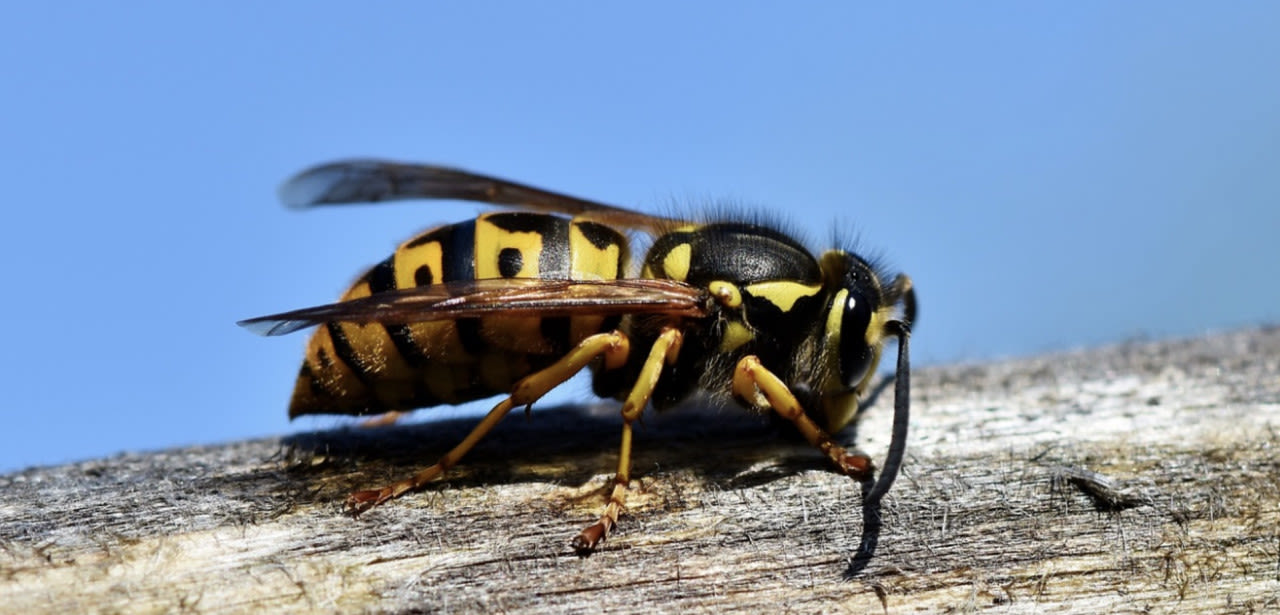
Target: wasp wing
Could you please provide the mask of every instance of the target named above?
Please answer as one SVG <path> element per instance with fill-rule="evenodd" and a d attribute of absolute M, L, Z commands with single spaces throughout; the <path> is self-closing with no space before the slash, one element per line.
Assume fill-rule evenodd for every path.
<path fill-rule="evenodd" d="M 268 336 L 283 335 L 323 323 L 341 321 L 368 323 L 401 324 L 495 315 L 552 317 L 582 315 L 662 314 L 680 317 L 702 317 L 708 314 L 708 295 L 705 290 L 677 281 L 661 279 L 577 280 L 545 279 L 490 279 L 452 282 L 383 292 L 366 297 L 245 320 L 238 324 L 256 333 Z"/>
<path fill-rule="evenodd" d="M 453 199 L 504 205 L 585 217 L 607 224 L 645 230 L 652 233 L 679 223 L 675 220 L 649 215 L 619 207 L 570 196 L 498 178 L 447 167 L 366 159 L 352 159 L 322 164 L 305 170 L 285 182 L 278 191 L 281 199 L 288 207 L 303 208 L 321 205 L 413 199 Z"/>

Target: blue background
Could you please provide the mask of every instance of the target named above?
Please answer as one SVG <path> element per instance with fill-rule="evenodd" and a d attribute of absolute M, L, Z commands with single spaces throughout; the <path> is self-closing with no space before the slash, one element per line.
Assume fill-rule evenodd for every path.
<path fill-rule="evenodd" d="M 481 207 L 464 203 L 416 203 L 294 212 L 275 201 L 277 184 L 306 165 L 341 157 L 374 156 L 450 164 L 657 213 L 723 198 L 781 212 L 818 247 L 836 227 L 917 280 L 923 311 L 912 349 L 918 365 L 978 360 L 1276 322 L 1279 316 L 1280 225 L 1280 4 L 1162 2 L 942 3 L 911 7 L 805 3 L 645 3 L 642 10 L 598 3 L 101 3 L 25 3 L 8 5 L 0 25 L 0 166 L 6 191 L 0 235 L 4 272 L 0 471 L 133 450 L 244 438 L 341 424 L 341 418 L 287 423 L 284 411 L 306 335 L 265 340 L 233 325 L 239 319 L 332 300 L 358 272 L 423 227 L 472 217 Z M 590 399 L 584 383 L 574 383 L 550 402 Z"/>

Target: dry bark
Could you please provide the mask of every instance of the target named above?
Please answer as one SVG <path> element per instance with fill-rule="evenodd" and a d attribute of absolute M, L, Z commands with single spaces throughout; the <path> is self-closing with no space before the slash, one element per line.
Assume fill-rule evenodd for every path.
<path fill-rule="evenodd" d="M 575 556 L 567 541 L 599 514 L 615 459 L 620 423 L 614 407 L 552 409 L 509 418 L 445 480 L 352 520 L 340 513 L 347 492 L 378 485 L 429 463 L 464 435 L 473 420 L 330 431 L 222 445 L 126 455 L 57 467 L 35 468 L 0 477 L 0 612 L 160 612 L 335 611 L 559 612 L 742 611 L 893 613 L 916 612 L 1276 612 L 1280 606 L 1280 328 L 1175 342 L 1143 343 L 1002 363 L 923 368 L 913 371 L 913 422 L 906 468 L 879 511 L 862 511 L 860 483 L 834 473 L 787 427 L 730 409 L 650 414 L 636 436 L 635 480 L 619 531 L 592 557 Z M 866 411 L 855 432 L 841 435 L 878 456 L 886 448 L 892 408 L 891 392 Z"/>

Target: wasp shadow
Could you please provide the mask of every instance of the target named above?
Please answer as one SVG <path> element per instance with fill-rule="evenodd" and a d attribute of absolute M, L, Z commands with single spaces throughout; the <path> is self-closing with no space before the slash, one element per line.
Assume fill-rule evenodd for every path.
<path fill-rule="evenodd" d="M 809 470 L 833 471 L 821 453 L 809 445 L 788 422 L 775 417 L 699 402 L 659 413 L 647 411 L 634 429 L 632 477 L 639 478 L 672 472 L 686 472 L 722 488 L 750 488 Z M 527 414 L 517 410 L 503 420 L 454 467 L 424 490 L 450 486 L 456 487 L 533 482 L 551 482 L 571 486 L 584 485 L 600 475 L 614 475 L 623 424 L 617 403 L 538 408 Z M 296 483 L 288 488 L 294 493 L 311 493 L 317 501 L 342 499 L 353 490 L 374 488 L 404 478 L 436 462 L 469 434 L 480 420 L 479 416 L 403 423 L 378 427 L 353 426 L 299 433 L 283 439 L 286 474 Z M 840 433 L 840 441 L 851 441 L 856 435 L 852 427 Z"/>
<path fill-rule="evenodd" d="M 801 437 L 793 425 L 771 413 L 764 415 L 700 401 L 660 413 L 647 411 L 634 429 L 632 479 L 670 480 L 674 474 L 722 489 L 749 489 L 812 470 L 834 472 L 827 458 Z M 575 487 L 591 484 L 597 477 L 596 491 L 605 492 L 616 469 L 623 421 L 617 403 L 540 408 L 526 414 L 517 410 L 503 420 L 454 467 L 423 490 L 539 482 Z M 287 483 L 279 487 L 293 503 L 337 504 L 354 490 L 375 488 L 406 477 L 430 465 L 464 439 L 480 421 L 479 415 L 368 428 L 355 425 L 334 429 L 298 433 L 282 440 Z M 862 480 L 864 528 L 845 575 L 857 579 L 874 556 L 881 528 L 879 503 L 864 500 L 873 482 L 870 477 Z M 856 442 L 856 421 L 835 438 L 848 446 Z M 884 389 L 878 386 L 871 399 Z"/>

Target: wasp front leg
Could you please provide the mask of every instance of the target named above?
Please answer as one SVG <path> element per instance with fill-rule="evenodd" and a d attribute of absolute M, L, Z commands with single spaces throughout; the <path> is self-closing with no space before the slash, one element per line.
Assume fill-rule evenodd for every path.
<path fill-rule="evenodd" d="M 762 365 L 757 356 L 750 355 L 740 359 L 734 370 L 732 390 L 734 395 L 752 405 L 770 408 L 784 418 L 792 422 L 810 443 L 824 453 L 842 473 L 859 479 L 869 477 L 873 471 L 873 464 L 868 456 L 858 453 L 851 453 L 839 445 L 805 413 L 803 407 L 783 381 Z"/>
<path fill-rule="evenodd" d="M 354 492 L 346 501 L 347 510 L 356 515 L 384 502 L 416 489 L 437 478 L 451 468 L 503 419 L 513 408 L 530 405 L 554 388 L 572 377 L 598 357 L 603 357 L 605 368 L 617 368 L 624 364 L 629 352 L 629 340 L 625 334 L 616 331 L 589 336 L 557 362 L 544 369 L 529 375 L 517 382 L 511 395 L 495 406 L 463 440 L 434 464 L 408 478 L 379 489 Z"/>
<path fill-rule="evenodd" d="M 616 527 L 620 513 L 625 506 L 627 489 L 630 480 L 632 433 L 632 424 L 638 420 L 649 401 L 658 382 L 663 366 L 675 363 L 684 335 L 675 328 L 665 328 L 658 337 L 641 369 L 637 380 L 622 407 L 623 429 L 618 466 L 610 499 L 600 520 L 585 529 L 570 543 L 580 553 L 588 553 Z"/>

